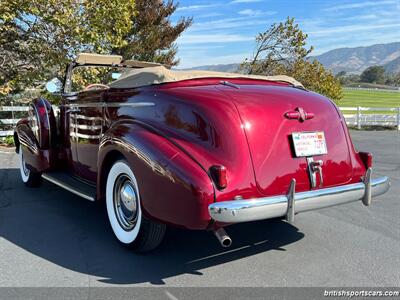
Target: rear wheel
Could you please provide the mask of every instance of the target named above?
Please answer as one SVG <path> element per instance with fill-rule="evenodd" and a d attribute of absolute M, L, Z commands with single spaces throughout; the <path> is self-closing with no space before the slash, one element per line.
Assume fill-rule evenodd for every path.
<path fill-rule="evenodd" d="M 19 163 L 21 178 L 25 185 L 29 187 L 38 187 L 41 183 L 41 175 L 40 173 L 36 173 L 32 171 L 28 168 L 26 164 L 21 146 L 19 148 Z"/>
<path fill-rule="evenodd" d="M 106 187 L 106 200 L 107 212 L 110 223 L 114 233 L 117 238 L 123 245 L 127 246 L 137 252 L 147 252 L 153 250 L 161 243 L 166 231 L 166 225 L 154 222 L 148 219 L 142 214 L 141 207 L 139 189 L 135 176 L 126 161 L 121 160 L 116 162 L 111 168 L 108 175 Z"/>

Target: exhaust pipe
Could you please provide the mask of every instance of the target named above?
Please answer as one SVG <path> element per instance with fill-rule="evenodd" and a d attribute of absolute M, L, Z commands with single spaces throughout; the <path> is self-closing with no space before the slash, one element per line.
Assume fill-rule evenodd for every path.
<path fill-rule="evenodd" d="M 232 241 L 231 239 L 222 227 L 214 231 L 214 233 L 217 238 L 219 241 L 222 247 L 230 247 L 232 243 Z"/>

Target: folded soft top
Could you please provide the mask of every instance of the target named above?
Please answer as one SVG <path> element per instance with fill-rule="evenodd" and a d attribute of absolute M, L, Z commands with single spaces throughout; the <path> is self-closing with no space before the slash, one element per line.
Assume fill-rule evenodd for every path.
<path fill-rule="evenodd" d="M 297 87 L 304 87 L 301 83 L 297 81 L 293 78 L 285 75 L 270 76 L 250 75 L 231 73 L 207 71 L 196 70 L 188 71 L 184 71 L 170 70 L 162 66 L 158 66 L 154 67 L 150 67 L 138 69 L 134 69 L 124 74 L 117 80 L 108 85 L 112 88 L 133 88 L 150 85 L 174 82 L 191 79 L 208 78 L 246 78 L 279 82 L 285 82 Z"/>

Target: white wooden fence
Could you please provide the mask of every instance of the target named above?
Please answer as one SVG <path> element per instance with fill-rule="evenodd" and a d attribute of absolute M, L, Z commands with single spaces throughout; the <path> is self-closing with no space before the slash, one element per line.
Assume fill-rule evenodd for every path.
<path fill-rule="evenodd" d="M 26 112 L 29 110 L 28 106 L 0 106 L 0 113 L 3 112 L 8 112 L 6 113 L 1 113 L 3 114 L 7 114 L 7 115 L 12 118 L 0 118 L 0 137 L 4 137 L 13 135 L 13 130 L 2 130 L 2 125 L 6 125 L 13 126 L 19 121 L 19 118 L 15 118 L 14 115 L 15 112 Z"/>
<path fill-rule="evenodd" d="M 355 126 L 360 129 L 364 126 L 395 126 L 400 131 L 400 107 L 394 108 L 349 107 L 339 107 L 341 111 L 342 111 L 348 125 Z M 13 130 L 2 130 L 2 124 L 12 128 L 20 119 L 14 117 L 14 112 L 28 112 L 28 106 L 0 106 L 0 113 L 9 115 L 9 118 L 0 118 L 0 137 L 4 137 L 13 135 Z M 372 113 L 364 113 L 366 112 L 374 112 Z"/>
<path fill-rule="evenodd" d="M 373 107 L 340 107 L 341 112 L 342 111 L 348 125 L 356 126 L 359 130 L 363 126 L 396 126 L 397 130 L 400 130 L 400 107 L 395 108 Z M 364 113 L 366 112 L 373 112 L 371 113 Z"/>
<path fill-rule="evenodd" d="M 355 87 L 345 87 L 341 88 L 344 90 L 348 90 L 365 91 L 372 91 L 377 92 L 375 91 L 384 92 L 395 92 L 399 93 L 400 91 L 400 87 L 396 88 L 390 88 L 392 89 L 387 88 L 383 89 L 384 88 L 373 88 Z"/>

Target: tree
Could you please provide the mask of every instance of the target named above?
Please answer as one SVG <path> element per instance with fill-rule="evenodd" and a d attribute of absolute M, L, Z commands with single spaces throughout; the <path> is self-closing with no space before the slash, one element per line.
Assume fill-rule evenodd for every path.
<path fill-rule="evenodd" d="M 337 73 L 336 76 L 338 78 L 347 76 L 346 75 L 346 71 L 341 71 Z"/>
<path fill-rule="evenodd" d="M 249 74 L 270 73 L 274 73 L 274 68 L 280 68 L 281 64 L 289 65 L 293 64 L 297 60 L 306 58 L 308 54 L 312 52 L 313 46 L 308 49 L 305 48 L 307 36 L 299 28 L 298 24 L 294 24 L 294 18 L 288 18 L 284 23 L 272 24 L 268 30 L 262 33 L 259 33 L 256 39 L 256 46 L 253 56 L 250 60 L 246 60 L 243 66 Z"/>
<path fill-rule="evenodd" d="M 315 60 L 309 59 L 309 54 L 313 51 L 313 47 L 306 48 L 308 35 L 302 32 L 298 25 L 293 18 L 288 17 L 285 22 L 276 23 L 271 25 L 265 32 L 259 33 L 256 39 L 256 45 L 253 57 L 244 61 L 241 66 L 241 71 L 250 74 L 273 75 L 283 74 L 293 77 L 302 82 L 304 86 L 308 89 L 321 93 L 335 101 L 339 101 L 342 97 L 341 85 L 338 79 L 329 71 L 324 68 L 322 64 Z"/>
<path fill-rule="evenodd" d="M 385 84 L 399 87 L 400 85 L 400 72 L 396 74 L 394 73 L 392 73 L 386 74 Z"/>
<path fill-rule="evenodd" d="M 153 0 L 42 0 L 27 1 L 23 0 L 0 0 L 0 95 L 20 91 L 28 87 L 38 87 L 48 78 L 55 75 L 61 76 L 64 72 L 66 63 L 80 52 L 93 52 L 107 54 L 122 54 L 125 59 L 137 58 L 175 65 L 179 62 L 175 60 L 176 48 L 174 41 L 191 24 L 192 20 L 183 18 L 176 24 L 172 25 L 169 20 L 170 15 L 176 10 L 177 6 L 173 1 Z"/>
<path fill-rule="evenodd" d="M 181 34 L 185 30 L 192 24 L 192 18 L 182 18 L 173 26 L 168 18 L 177 10 L 177 5 L 171 0 L 166 2 L 161 0 L 136 0 L 136 8 L 139 13 L 135 16 L 133 21 L 134 25 L 124 37 L 127 42 L 124 46 L 113 50 L 113 53 L 119 54 L 126 58 L 131 58 L 139 60 L 156 62 L 174 66 L 180 62 L 175 57 L 177 53 L 177 48 L 175 41 Z"/>
<path fill-rule="evenodd" d="M 339 72 L 335 75 L 335 79 L 336 77 L 339 81 L 341 85 L 342 85 L 346 84 L 347 80 L 346 72 L 345 71 L 341 71 Z"/>
<path fill-rule="evenodd" d="M 370 66 L 362 72 L 361 76 L 361 80 L 362 82 L 373 83 L 384 83 L 385 81 L 385 70 L 383 66 Z"/>

